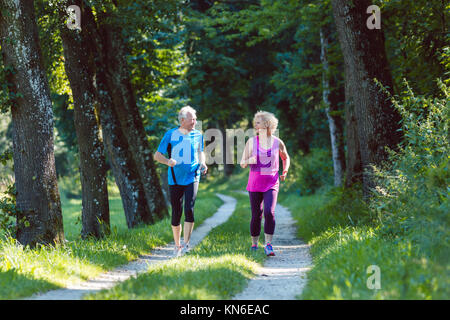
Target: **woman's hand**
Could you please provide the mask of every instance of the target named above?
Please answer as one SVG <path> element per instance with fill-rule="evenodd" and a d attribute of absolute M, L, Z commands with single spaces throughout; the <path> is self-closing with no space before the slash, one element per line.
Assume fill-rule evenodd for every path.
<path fill-rule="evenodd" d="M 285 181 L 288 171 L 283 171 L 282 175 L 280 176 L 280 180 L 283 181 Z"/>
<path fill-rule="evenodd" d="M 253 156 L 251 157 L 247 160 L 248 164 L 257 164 L 257 160 L 256 156 Z"/>

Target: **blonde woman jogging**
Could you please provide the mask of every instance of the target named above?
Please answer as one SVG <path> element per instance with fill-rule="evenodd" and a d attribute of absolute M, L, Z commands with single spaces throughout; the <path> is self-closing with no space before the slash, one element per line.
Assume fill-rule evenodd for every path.
<path fill-rule="evenodd" d="M 264 226 L 265 244 L 264 251 L 267 256 L 274 256 L 275 254 L 271 244 L 275 228 L 275 210 L 280 182 L 285 180 L 289 169 L 290 159 L 285 145 L 282 140 L 273 135 L 278 125 L 278 119 L 270 112 L 260 111 L 255 114 L 253 122 L 254 128 L 256 132 L 256 136 L 249 139 L 246 144 L 240 164 L 243 169 L 250 165 L 250 169 L 248 183 L 246 188 L 249 194 L 252 216 L 250 224 L 250 228 L 252 243 L 251 250 L 256 251 L 258 248 L 258 243 L 261 230 L 261 223 L 263 213 L 264 215 Z M 281 157 L 283 166 L 283 170 L 281 175 L 279 175 L 279 158 Z"/>

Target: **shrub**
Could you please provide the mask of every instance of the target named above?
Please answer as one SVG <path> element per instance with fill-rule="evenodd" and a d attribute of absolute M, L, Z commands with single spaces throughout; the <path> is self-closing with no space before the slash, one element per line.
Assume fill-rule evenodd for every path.
<path fill-rule="evenodd" d="M 395 240 L 407 237 L 412 240 L 417 249 L 430 258 L 440 260 L 448 260 L 449 246 L 449 206 L 448 202 L 450 174 L 449 157 L 450 152 L 448 134 L 450 119 L 449 115 L 450 109 L 450 88 L 439 81 L 439 85 L 443 93 L 443 97 L 433 98 L 421 96 L 415 96 L 407 84 L 404 96 L 391 100 L 402 115 L 402 125 L 405 138 L 398 153 L 391 152 L 391 168 L 380 168 L 376 170 L 377 181 L 376 196 L 370 205 L 378 214 L 382 223 L 381 232 L 385 237 L 389 237 Z"/>
<path fill-rule="evenodd" d="M 303 195 L 309 195 L 313 194 L 322 188 L 332 185 L 333 181 L 333 166 L 330 153 L 331 151 L 317 148 L 313 148 L 305 157 L 301 151 L 291 157 L 291 167 L 289 171 L 289 177 L 287 181 L 287 186 L 289 190 L 294 190 Z"/>

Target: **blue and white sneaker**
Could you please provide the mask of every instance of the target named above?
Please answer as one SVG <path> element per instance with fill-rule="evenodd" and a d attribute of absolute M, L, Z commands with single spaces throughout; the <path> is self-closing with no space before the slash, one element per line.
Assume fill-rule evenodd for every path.
<path fill-rule="evenodd" d="M 254 252 L 256 252 L 258 250 L 258 246 L 256 245 L 252 245 L 251 247 L 251 251 Z"/>
<path fill-rule="evenodd" d="M 275 254 L 273 250 L 272 245 L 270 243 L 266 243 L 268 244 L 264 247 L 264 251 L 267 256 L 275 256 Z"/>
<path fill-rule="evenodd" d="M 189 243 L 184 243 L 182 247 L 182 254 L 188 253 L 190 250 L 191 249 Z"/>

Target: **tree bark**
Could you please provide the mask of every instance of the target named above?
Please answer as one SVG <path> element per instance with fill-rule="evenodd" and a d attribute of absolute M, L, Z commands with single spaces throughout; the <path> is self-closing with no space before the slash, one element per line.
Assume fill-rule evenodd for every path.
<path fill-rule="evenodd" d="M 360 182 L 362 185 L 363 179 L 362 174 L 363 170 L 362 167 L 359 140 L 357 132 L 357 123 L 355 115 L 355 108 L 353 99 L 350 88 L 346 84 L 345 89 L 345 115 L 346 137 L 346 143 L 347 149 L 346 162 L 345 187 L 349 188 L 355 184 Z M 347 79 L 349 73 L 345 66 L 345 82 L 350 81 Z"/>
<path fill-rule="evenodd" d="M 60 31 L 65 57 L 65 69 L 71 86 L 74 103 L 74 123 L 77 137 L 80 160 L 80 178 L 82 189 L 82 229 L 81 234 L 83 238 L 91 236 L 100 238 L 109 233 L 110 227 L 110 219 L 106 173 L 107 173 L 103 144 L 95 111 L 95 107 L 97 103 L 94 81 L 93 56 L 89 49 L 89 39 L 87 35 L 87 29 L 83 26 L 81 31 L 69 29 L 66 24 L 67 15 L 65 10 L 71 3 L 81 7 L 83 17 L 85 9 L 81 0 L 62 1 L 59 8 L 60 22 Z"/>
<path fill-rule="evenodd" d="M 141 116 L 137 106 L 130 78 L 130 74 L 126 59 L 127 53 L 127 49 L 121 34 L 121 29 L 115 25 L 106 22 L 104 16 L 99 27 L 101 32 L 107 70 L 107 78 L 108 86 L 111 90 L 113 105 L 119 119 L 121 126 L 130 148 L 132 155 L 137 167 L 140 178 L 143 184 L 148 206 L 151 214 L 147 215 L 143 217 L 143 222 L 148 223 L 152 223 L 168 215 L 168 213 L 156 168 L 146 135 Z"/>
<path fill-rule="evenodd" d="M 321 50 L 321 59 L 323 71 L 322 74 L 322 91 L 323 101 L 326 107 L 326 114 L 328 119 L 329 125 L 331 143 L 334 174 L 334 186 L 340 186 L 343 181 L 343 176 L 345 168 L 345 157 L 343 139 L 343 131 L 341 117 L 332 113 L 338 111 L 339 111 L 338 104 L 330 102 L 330 88 L 328 54 L 327 56 L 328 44 L 328 37 L 324 29 L 320 28 Z"/>
<path fill-rule="evenodd" d="M 16 206 L 19 211 L 18 217 L 17 240 L 24 245 L 55 244 L 64 241 L 64 237 L 61 206 L 55 166 L 53 131 L 53 112 L 48 83 L 43 68 L 37 26 L 34 11 L 33 1 L 16 0 L 16 1 L 0 0 L 0 29 L 1 47 L 5 66 L 11 66 L 14 70 L 10 75 L 8 80 L 13 86 L 12 93 L 13 153 L 15 180 L 17 193 Z M 27 219 L 25 223 L 21 222 L 23 218 Z"/>
<path fill-rule="evenodd" d="M 120 193 L 128 228 L 132 228 L 145 221 L 145 217 L 151 214 L 147 204 L 144 187 L 139 176 L 135 161 L 132 156 L 128 142 L 122 130 L 118 116 L 113 106 L 111 91 L 107 84 L 107 81 L 104 51 L 97 24 L 90 8 L 86 7 L 82 20 L 84 24 L 89 31 L 89 43 L 86 48 L 94 54 L 95 68 L 95 79 L 94 83 L 96 87 L 98 96 L 98 112 L 101 123 L 104 142 L 105 147 L 108 153 L 113 174 Z"/>
<path fill-rule="evenodd" d="M 365 12 L 371 4 L 369 0 L 332 0 L 334 15 L 341 47 L 343 53 L 346 73 L 346 89 L 353 100 L 363 173 L 363 190 L 366 197 L 370 195 L 370 190 L 374 188 L 373 167 L 380 165 L 389 158 L 385 146 L 395 150 L 402 137 L 399 124 L 401 117 L 392 105 L 386 93 L 379 88 L 374 79 L 376 79 L 392 93 L 392 80 L 384 46 L 384 35 L 382 29 L 368 29 L 366 21 L 370 16 Z"/>

